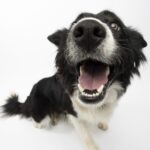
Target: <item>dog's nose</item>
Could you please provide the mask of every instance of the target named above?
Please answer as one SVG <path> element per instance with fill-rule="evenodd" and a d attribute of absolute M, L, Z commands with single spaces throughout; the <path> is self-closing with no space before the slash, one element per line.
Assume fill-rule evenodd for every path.
<path fill-rule="evenodd" d="M 73 36 L 76 43 L 76 44 L 84 50 L 86 51 L 90 51 L 94 50 L 97 46 L 99 46 L 101 42 L 102 42 L 106 35 L 106 32 L 104 27 L 98 22 L 94 20 L 84 20 L 86 21 L 79 22 L 75 27 L 73 31 Z"/>

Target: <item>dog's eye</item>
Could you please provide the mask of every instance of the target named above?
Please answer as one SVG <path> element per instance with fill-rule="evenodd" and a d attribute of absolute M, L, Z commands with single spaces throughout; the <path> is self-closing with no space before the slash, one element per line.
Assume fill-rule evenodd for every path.
<path fill-rule="evenodd" d="M 120 31 L 120 28 L 118 24 L 114 23 L 113 24 L 112 22 L 111 27 L 114 31 Z"/>

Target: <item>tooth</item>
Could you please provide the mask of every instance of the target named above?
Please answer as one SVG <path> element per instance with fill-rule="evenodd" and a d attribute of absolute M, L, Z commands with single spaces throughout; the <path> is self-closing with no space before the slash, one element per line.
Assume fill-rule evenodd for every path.
<path fill-rule="evenodd" d="M 89 97 L 91 97 L 91 95 L 89 94 L 86 95 Z"/>
<path fill-rule="evenodd" d="M 96 97 L 96 93 L 95 93 L 91 96 Z"/>
<path fill-rule="evenodd" d="M 88 94 L 84 92 L 81 93 L 85 96 L 88 96 Z"/>
<path fill-rule="evenodd" d="M 98 90 L 98 93 L 101 93 L 104 87 L 104 85 L 101 85 Z"/>
<path fill-rule="evenodd" d="M 87 97 L 92 97 L 92 95 L 90 94 L 86 94 L 89 96 Z"/>
<path fill-rule="evenodd" d="M 85 92 L 83 93 L 87 96 L 89 96 L 89 94 Z"/>
<path fill-rule="evenodd" d="M 87 95 L 89 94 L 85 93 L 86 96 L 89 96 Z"/>
<path fill-rule="evenodd" d="M 80 66 L 80 75 L 84 74 L 83 73 L 83 68 L 84 67 Z"/>
<path fill-rule="evenodd" d="M 81 86 L 82 85 L 78 84 L 78 87 L 81 92 L 85 91 L 84 90 Z"/>
<path fill-rule="evenodd" d="M 109 66 L 108 68 L 107 66 L 106 75 L 108 76 L 110 72 Z"/>
<path fill-rule="evenodd" d="M 97 96 L 100 94 L 97 92 L 96 95 Z"/>
<path fill-rule="evenodd" d="M 82 95 L 85 95 L 84 91 L 83 93 L 82 91 Z"/>
<path fill-rule="evenodd" d="M 94 94 L 89 95 L 92 97 L 94 97 Z"/>

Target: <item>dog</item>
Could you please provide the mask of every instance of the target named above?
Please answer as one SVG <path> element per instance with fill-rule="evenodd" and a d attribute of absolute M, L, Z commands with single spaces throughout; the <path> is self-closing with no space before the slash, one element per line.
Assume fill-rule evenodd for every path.
<path fill-rule="evenodd" d="M 18 95 L 12 95 L 7 99 L 7 103 L 2 106 L 5 114 L 10 116 L 15 115 L 19 115 L 26 117 L 31 117 L 35 126 L 39 128 L 46 127 L 50 124 L 56 124 L 59 119 L 64 116 L 71 122 L 79 134 L 85 146 L 85 150 L 97 150 L 99 149 L 89 133 L 86 123 L 97 125 L 100 129 L 107 130 L 108 126 L 108 122 L 118 102 L 118 99 L 125 93 L 133 75 L 140 75 L 139 70 L 139 65 L 147 60 L 142 50 L 147 44 L 141 33 L 131 28 L 126 26 L 116 14 L 107 10 L 105 10 L 97 14 L 87 13 L 81 13 L 70 26 L 69 29 L 65 28 L 57 31 L 48 37 L 49 41 L 56 45 L 57 49 L 56 62 L 56 67 L 57 69 L 56 74 L 51 77 L 45 78 L 41 80 L 33 86 L 30 94 L 24 103 L 18 102 Z"/>

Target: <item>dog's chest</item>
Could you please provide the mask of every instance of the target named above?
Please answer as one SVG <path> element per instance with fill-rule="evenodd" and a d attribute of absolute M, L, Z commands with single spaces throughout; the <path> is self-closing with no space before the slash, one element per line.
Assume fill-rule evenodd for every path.
<path fill-rule="evenodd" d="M 78 117 L 83 120 L 91 123 L 95 123 L 93 124 L 100 122 L 101 118 L 103 118 L 101 111 L 96 109 L 91 109 L 93 110 L 89 109 L 90 110 L 86 109 L 84 111 L 81 107 L 81 109 L 78 108 L 77 113 L 78 113 Z"/>
<path fill-rule="evenodd" d="M 78 117 L 78 118 L 84 121 L 94 124 L 98 124 L 100 122 L 107 122 L 109 119 L 113 111 L 115 106 L 114 104 L 106 106 L 99 108 L 85 108 L 76 104 L 74 104 L 74 108 L 77 113 Z"/>

